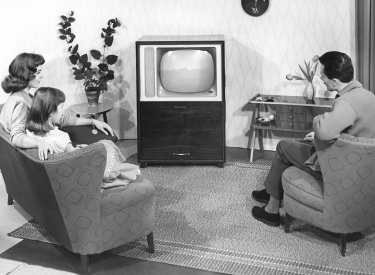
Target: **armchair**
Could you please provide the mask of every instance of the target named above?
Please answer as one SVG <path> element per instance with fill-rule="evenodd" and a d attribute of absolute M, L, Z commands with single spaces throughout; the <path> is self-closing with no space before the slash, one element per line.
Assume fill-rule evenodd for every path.
<path fill-rule="evenodd" d="M 141 175 L 134 181 L 127 186 L 105 189 L 101 188 L 107 156 L 105 146 L 98 142 L 73 152 L 56 155 L 50 155 L 47 161 L 41 161 L 33 156 L 36 152 L 16 148 L 10 143 L 8 134 L 0 125 L 0 149 L 2 156 L 8 156 L 0 158 L 0 167 L 9 198 L 8 204 L 12 204 L 13 199 L 56 239 L 64 248 L 81 255 L 81 265 L 82 273 L 87 274 L 89 255 L 99 253 L 122 245 L 147 235 L 149 252 L 154 253 L 153 231 L 155 227 L 155 189 L 152 183 Z"/>
<path fill-rule="evenodd" d="M 368 227 L 375 225 L 375 139 L 357 138 L 347 134 L 342 134 L 332 145 L 321 141 L 315 140 L 319 163 L 322 170 L 323 182 L 319 181 L 303 171 L 295 167 L 291 167 L 284 171 L 282 178 L 282 183 L 284 191 L 285 229 L 287 234 L 290 230 L 291 217 L 296 218 L 327 231 L 340 234 L 340 248 L 342 256 L 346 256 L 346 238 L 347 234 L 361 231 Z"/>

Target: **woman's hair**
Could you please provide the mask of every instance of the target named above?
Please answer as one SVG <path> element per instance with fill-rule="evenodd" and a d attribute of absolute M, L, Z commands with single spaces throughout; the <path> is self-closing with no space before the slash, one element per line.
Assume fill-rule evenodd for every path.
<path fill-rule="evenodd" d="M 40 87 L 35 93 L 27 118 L 26 123 L 26 128 L 31 132 L 37 135 L 43 135 L 54 128 L 48 124 L 48 120 L 51 115 L 56 112 L 59 104 L 65 102 L 65 94 L 60 90 L 55 88 L 47 87 Z"/>
<path fill-rule="evenodd" d="M 330 79 L 336 78 L 337 79 L 344 83 L 347 83 L 353 80 L 354 76 L 354 71 L 351 59 L 349 56 L 344 53 L 339 52 L 335 51 L 331 51 L 324 54 L 319 58 L 320 63 L 324 66 L 324 74 Z"/>
<path fill-rule="evenodd" d="M 37 67 L 45 63 L 44 57 L 38 54 L 28 53 L 22 53 L 18 55 L 14 59 L 9 66 L 9 75 L 2 81 L 1 85 L 5 92 L 8 93 L 14 92 L 18 92 L 26 88 L 31 80 L 35 79 L 35 74 L 37 71 Z"/>

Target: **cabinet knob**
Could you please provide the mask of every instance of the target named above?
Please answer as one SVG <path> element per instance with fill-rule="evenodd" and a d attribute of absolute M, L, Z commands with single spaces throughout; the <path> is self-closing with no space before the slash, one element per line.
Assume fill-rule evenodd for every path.
<path fill-rule="evenodd" d="M 291 107 L 289 107 L 289 111 L 293 111 L 293 108 Z"/>
<path fill-rule="evenodd" d="M 289 128 L 293 128 L 293 124 L 289 124 Z"/>
<path fill-rule="evenodd" d="M 289 115 L 289 119 L 292 120 L 293 118 L 292 114 L 290 117 Z"/>

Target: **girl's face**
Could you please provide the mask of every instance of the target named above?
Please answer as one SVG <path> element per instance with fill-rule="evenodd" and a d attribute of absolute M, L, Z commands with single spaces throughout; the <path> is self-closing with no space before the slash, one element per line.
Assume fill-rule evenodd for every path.
<path fill-rule="evenodd" d="M 64 103 L 60 103 L 57 108 L 57 111 L 55 113 L 51 114 L 50 120 L 52 124 L 57 124 L 59 123 L 61 118 L 63 114 L 63 111 Z"/>
<path fill-rule="evenodd" d="M 43 78 L 42 73 L 42 68 L 43 66 L 41 65 L 37 67 L 37 72 L 35 74 L 35 78 L 29 82 L 28 87 L 31 88 L 38 88 L 40 86 L 42 78 Z"/>

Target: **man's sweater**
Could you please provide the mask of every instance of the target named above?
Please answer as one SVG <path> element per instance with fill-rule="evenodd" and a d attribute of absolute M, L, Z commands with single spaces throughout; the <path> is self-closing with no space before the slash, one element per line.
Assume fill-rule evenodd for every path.
<path fill-rule="evenodd" d="M 313 123 L 314 131 L 317 138 L 324 141 L 331 141 L 337 139 L 341 133 L 346 133 L 356 137 L 375 138 L 375 95 L 369 91 L 364 89 L 359 81 L 353 81 L 339 93 L 340 97 L 335 100 L 332 106 L 332 110 L 316 117 Z"/>

